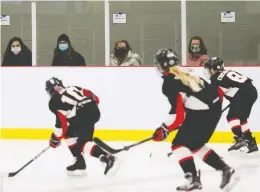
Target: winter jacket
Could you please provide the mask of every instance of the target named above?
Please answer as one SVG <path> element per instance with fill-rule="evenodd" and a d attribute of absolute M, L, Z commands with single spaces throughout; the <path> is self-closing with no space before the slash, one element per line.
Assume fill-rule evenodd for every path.
<path fill-rule="evenodd" d="M 138 54 L 134 53 L 130 50 L 128 53 L 127 57 L 122 61 L 121 62 L 115 57 L 113 53 L 111 54 L 110 59 L 110 66 L 141 66 L 143 62 L 141 57 Z"/>
<path fill-rule="evenodd" d="M 53 66 L 86 66 L 86 64 L 85 60 L 81 54 L 75 51 L 74 50 L 71 54 L 71 56 L 69 56 L 67 50 L 65 53 L 61 52 L 57 57 L 53 58 L 52 65 Z"/>
<path fill-rule="evenodd" d="M 16 55 L 12 53 L 10 54 L 12 55 L 4 56 L 2 64 L 2 66 L 32 66 L 32 54 L 30 50 L 26 51 L 22 51 L 17 55 Z"/>

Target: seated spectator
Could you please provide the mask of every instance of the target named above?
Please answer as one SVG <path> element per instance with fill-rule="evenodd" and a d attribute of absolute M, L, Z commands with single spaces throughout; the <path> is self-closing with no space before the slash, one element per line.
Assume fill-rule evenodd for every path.
<path fill-rule="evenodd" d="M 8 44 L 5 52 L 3 58 L 2 66 L 32 66 L 32 54 L 30 50 L 23 42 L 20 37 L 13 37 L 9 42 Z"/>
<path fill-rule="evenodd" d="M 208 57 L 207 53 L 207 49 L 201 37 L 197 36 L 193 36 L 195 37 L 192 37 L 189 43 L 188 51 L 189 51 L 187 62 L 187 66 L 203 66 L 205 61 L 207 61 L 209 57 Z"/>
<path fill-rule="evenodd" d="M 126 40 L 119 40 L 121 41 L 117 41 L 114 48 L 114 52 L 111 54 L 110 61 L 110 66 L 141 66 L 142 64 L 142 59 L 137 53 L 133 53 L 132 50 L 131 46 L 129 44 Z"/>
<path fill-rule="evenodd" d="M 75 51 L 71 44 L 71 42 L 69 38 L 66 34 L 62 34 L 58 37 L 57 44 L 57 45 L 54 51 L 53 61 L 52 62 L 52 66 L 86 66 L 85 60 L 81 54 Z"/>

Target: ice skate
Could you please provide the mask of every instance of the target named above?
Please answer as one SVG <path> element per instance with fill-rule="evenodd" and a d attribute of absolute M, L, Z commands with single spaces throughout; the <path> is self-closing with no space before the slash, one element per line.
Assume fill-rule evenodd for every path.
<path fill-rule="evenodd" d="M 259 151 L 258 150 L 258 148 L 255 138 L 250 139 L 252 140 L 246 140 L 247 144 L 248 152 L 247 153 L 249 154 L 255 152 Z"/>
<path fill-rule="evenodd" d="M 235 170 L 228 166 L 226 166 L 223 171 L 221 184 L 220 187 L 224 192 L 228 192 L 232 190 L 233 187 L 237 184 L 240 179 L 240 177 L 235 175 Z"/>
<path fill-rule="evenodd" d="M 115 174 L 119 167 L 119 163 L 117 162 L 117 158 L 115 156 L 111 155 L 103 155 L 100 157 L 100 161 L 105 164 L 105 169 L 104 174 L 109 176 L 113 176 Z"/>
<path fill-rule="evenodd" d="M 85 160 L 83 156 L 83 155 L 80 156 L 75 158 L 75 163 L 67 167 L 67 174 L 70 176 L 86 176 L 87 174 L 86 169 L 86 165 Z"/>
<path fill-rule="evenodd" d="M 235 142 L 235 144 L 231 146 L 228 150 L 229 151 L 238 150 L 243 147 L 247 146 L 247 144 L 243 137 L 234 136 Z"/>
<path fill-rule="evenodd" d="M 184 185 L 177 187 L 176 191 L 190 191 L 201 190 L 202 188 L 202 187 L 200 179 L 200 171 L 198 171 L 198 175 L 197 176 L 193 175 L 190 173 L 186 173 L 185 178 L 187 179 L 187 183 Z"/>

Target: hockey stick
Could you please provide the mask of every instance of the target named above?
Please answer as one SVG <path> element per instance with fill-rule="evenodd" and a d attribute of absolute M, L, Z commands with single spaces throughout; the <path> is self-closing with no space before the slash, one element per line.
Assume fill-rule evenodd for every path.
<path fill-rule="evenodd" d="M 44 149 L 37 155 L 22 167 L 20 169 L 15 172 L 13 172 L 7 173 L 7 177 L 14 177 L 15 176 L 26 167 L 34 161 L 39 157 L 51 147 L 49 146 Z"/>
<path fill-rule="evenodd" d="M 126 151 L 133 147 L 137 146 L 148 141 L 152 140 L 154 137 L 152 136 L 139 142 L 128 146 L 126 146 L 120 149 L 114 149 L 112 148 L 100 139 L 96 137 L 93 140 L 95 143 L 108 152 L 112 154 L 114 154 L 118 153 L 122 151 Z M 229 109 L 229 105 L 223 109 L 222 112 L 223 113 L 228 107 Z M 167 154 L 168 156 L 168 157 L 172 155 L 172 152 L 171 152 Z M 179 126 L 179 128 L 172 130 L 174 131 L 180 128 Z"/>
<path fill-rule="evenodd" d="M 154 136 L 150 136 L 152 137 L 149 137 L 137 143 L 132 144 L 128 146 L 126 146 L 120 149 L 114 149 L 112 148 L 100 139 L 96 137 L 93 140 L 95 143 L 108 152 L 114 154 L 118 153 L 122 151 L 127 151 L 131 148 L 139 145 L 151 140 L 153 140 Z M 177 128 L 171 131 L 170 132 L 178 130 L 181 127 L 177 127 Z"/>
<path fill-rule="evenodd" d="M 229 104 L 220 112 L 222 113 L 226 111 L 230 106 L 230 104 Z"/>
<path fill-rule="evenodd" d="M 226 106 L 221 112 L 222 113 L 226 111 L 230 106 L 230 104 Z M 171 152 L 167 153 L 167 156 L 170 157 L 173 153 L 174 152 Z"/>
<path fill-rule="evenodd" d="M 99 138 L 95 137 L 93 140 L 95 143 L 108 152 L 112 154 L 114 154 L 118 153 L 122 151 L 126 151 L 133 147 L 137 146 L 148 141 L 152 140 L 154 137 L 152 136 L 150 137 L 145 139 L 137 143 L 132 144 L 128 146 L 126 146 L 120 149 L 114 149 L 109 146 L 101 140 Z"/>

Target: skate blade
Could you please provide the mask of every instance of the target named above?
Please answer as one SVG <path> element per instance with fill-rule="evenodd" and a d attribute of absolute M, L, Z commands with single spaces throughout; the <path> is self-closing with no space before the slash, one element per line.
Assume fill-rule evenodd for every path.
<path fill-rule="evenodd" d="M 231 154 L 230 152 L 230 155 L 238 158 L 250 159 L 254 157 L 256 157 L 254 158 L 260 157 L 260 153 L 259 151 L 255 151 L 250 153 L 249 154 L 247 149 L 246 151 L 238 151 L 238 152 Z"/>
<path fill-rule="evenodd" d="M 116 175 L 116 174 L 120 167 L 120 163 L 117 158 L 116 159 L 112 168 L 107 172 L 106 176 L 108 176 L 110 178 Z"/>
<path fill-rule="evenodd" d="M 247 153 L 248 156 L 253 157 L 260 157 L 260 151 L 258 150 L 259 151 L 250 152 L 252 153 Z"/>
<path fill-rule="evenodd" d="M 248 153 L 241 151 L 238 150 L 236 151 L 229 152 L 229 155 L 236 158 L 242 158 L 248 155 L 246 154 Z"/>
<path fill-rule="evenodd" d="M 247 147 L 246 146 L 244 146 L 242 147 L 237 151 L 244 153 L 247 153 L 249 151 Z"/>
<path fill-rule="evenodd" d="M 240 154 L 242 151 L 241 152 L 238 148 L 238 150 L 234 150 L 228 151 L 229 154 L 234 155 Z"/>
<path fill-rule="evenodd" d="M 85 170 L 76 170 L 74 171 L 67 171 L 67 175 L 69 176 L 80 177 L 86 177 L 87 175 L 87 171 Z"/>
<path fill-rule="evenodd" d="M 236 185 L 240 180 L 240 177 L 239 176 L 234 174 L 231 178 L 230 182 L 222 189 L 224 192 L 230 192 Z"/>

